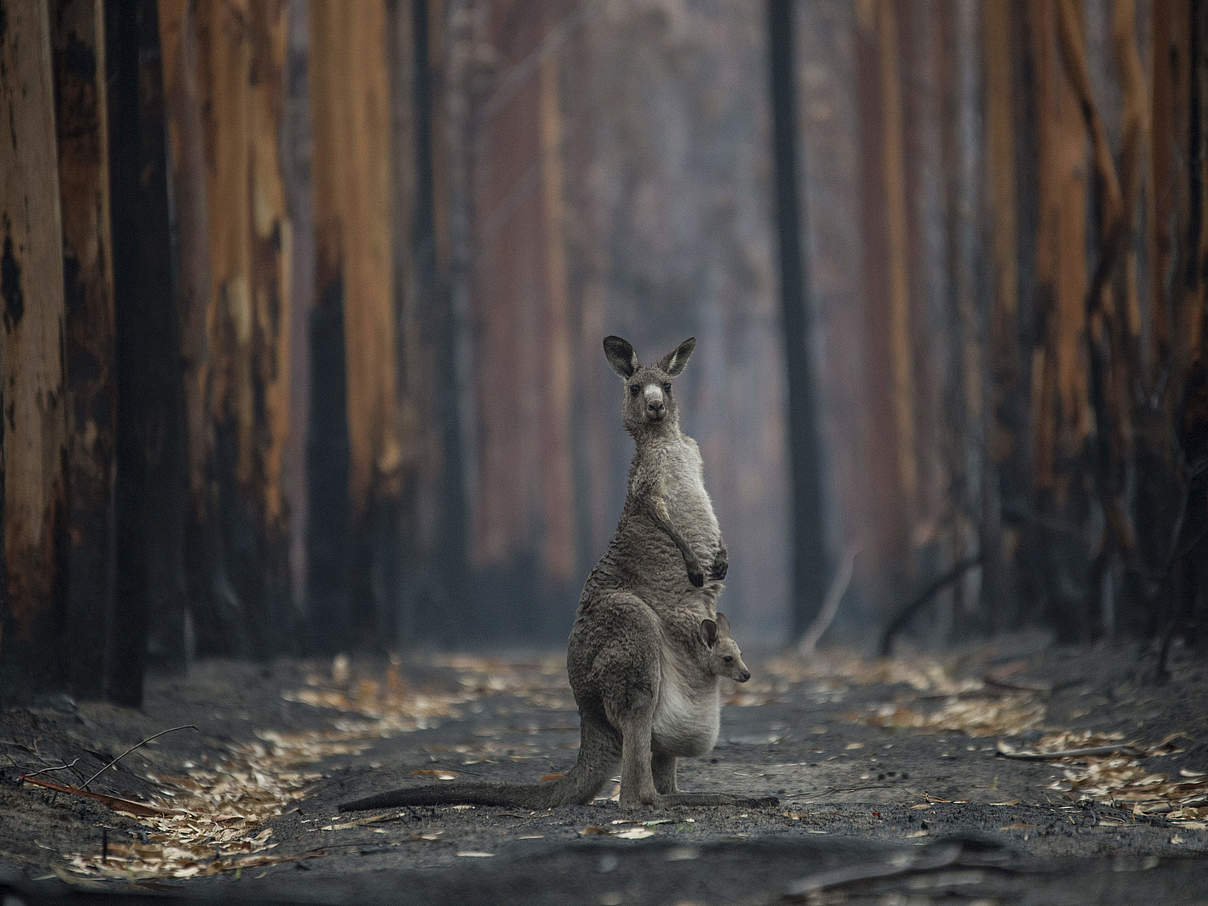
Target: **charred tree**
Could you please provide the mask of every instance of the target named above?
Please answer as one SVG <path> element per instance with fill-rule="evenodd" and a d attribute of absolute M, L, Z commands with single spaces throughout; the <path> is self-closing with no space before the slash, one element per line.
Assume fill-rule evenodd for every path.
<path fill-rule="evenodd" d="M 116 425 L 115 334 L 109 178 L 103 13 L 100 0 L 55 0 L 50 11 L 55 73 L 56 118 L 66 310 L 65 354 L 67 375 L 69 564 L 67 573 L 65 647 L 71 654 L 67 660 L 68 682 L 74 695 L 96 698 L 104 694 L 106 632 L 114 602 L 114 498 Z"/>
<path fill-rule="evenodd" d="M 220 563 L 217 531 L 208 516 L 208 453 L 212 439 L 208 412 L 208 325 L 211 275 L 204 149 L 203 104 L 197 31 L 197 5 L 186 0 L 162 0 L 158 5 L 171 184 L 170 211 L 176 302 L 181 338 L 186 484 L 187 489 L 186 542 L 191 554 L 185 565 L 191 618 L 202 649 L 224 651 L 222 640 L 242 638 L 239 615 L 223 609 L 228 600 L 213 583 L 215 564 Z"/>
<path fill-rule="evenodd" d="M 415 213 L 413 241 L 416 318 L 420 335 L 430 340 L 434 380 L 427 392 L 408 381 L 411 395 L 430 400 L 429 418 L 425 423 L 428 476 L 416 485 L 416 508 L 408 537 L 424 546 L 416 563 L 421 573 L 418 598 L 407 605 L 417 631 L 450 643 L 458 637 L 463 625 L 451 603 L 462 600 L 467 586 L 469 515 L 467 465 L 473 434 L 468 428 L 468 326 L 464 303 L 466 276 L 459 238 L 463 233 L 466 176 L 458 129 L 465 111 L 459 105 L 457 73 L 450 64 L 447 4 L 442 0 L 412 0 L 413 26 Z"/>
<path fill-rule="evenodd" d="M 288 287 L 283 303 L 289 307 L 288 330 L 288 358 L 285 378 L 288 396 L 289 424 L 283 455 L 283 493 L 288 520 L 289 582 L 291 601 L 291 621 L 298 632 L 296 644 L 305 646 L 306 603 L 308 599 L 307 540 L 309 529 L 306 453 L 310 436 L 311 370 L 309 328 L 314 296 L 314 245 L 311 161 L 313 150 L 309 93 L 309 37 L 307 0 L 289 0 L 286 12 L 287 34 L 281 138 L 282 174 L 287 215 L 291 224 Z"/>
<path fill-rule="evenodd" d="M 190 586 L 196 602 L 198 646 L 205 652 L 265 657 L 288 645 L 298 622 L 290 591 L 290 546 L 285 468 L 290 416 L 292 225 L 287 212 L 281 144 L 284 118 L 287 9 L 286 2 L 194 5 L 180 0 L 163 0 L 160 5 L 167 90 L 171 99 L 168 124 L 173 167 L 174 233 L 179 273 L 178 302 L 183 332 L 187 421 L 191 561 Z"/>
<path fill-rule="evenodd" d="M 789 457 L 792 492 L 792 637 L 800 637 L 815 617 L 827 585 L 825 539 L 821 521 L 823 511 L 821 487 L 822 463 L 819 445 L 811 352 L 813 342 L 807 301 L 809 285 L 803 252 L 805 236 L 803 197 L 800 192 L 797 171 L 801 157 L 797 144 L 797 107 L 796 103 L 793 16 L 794 4 L 789 0 L 770 0 L 767 7 L 771 90 L 774 131 L 773 147 L 776 183 L 776 224 L 780 258 L 780 293 L 788 384 L 787 406 Z"/>
<path fill-rule="evenodd" d="M 396 605 L 403 453 L 396 373 L 398 351 L 391 252 L 390 131 L 390 78 L 386 59 L 387 23 L 384 1 L 347 6 L 329 0 L 312 3 L 312 102 L 315 143 L 314 168 L 318 303 L 313 318 L 315 391 L 312 396 L 311 497 L 311 599 L 319 609 L 312 616 L 324 630 L 324 646 L 363 644 L 375 647 L 392 638 Z M 336 539 L 314 530 L 320 520 L 348 538 Z M 330 380 L 337 366 L 343 382 Z"/>
<path fill-rule="evenodd" d="M 0 347 L 0 661 L 0 681 L 5 689 L 36 688 L 62 681 L 70 654 L 63 641 L 70 562 L 67 474 L 69 456 L 64 337 L 64 287 L 49 17 L 45 1 L 0 4 L 0 120 L 7 124 L 5 164 L 0 171 L 0 301 L 2 305 L 2 343 Z"/>
<path fill-rule="evenodd" d="M 451 329 L 448 280 L 439 270 L 436 229 L 438 188 L 434 176 L 435 108 L 443 101 L 431 41 L 441 39 L 443 22 L 429 3 L 392 0 L 388 3 L 391 107 L 393 214 L 393 255 L 398 336 L 397 377 L 401 408 L 402 466 L 398 514 L 400 553 L 397 569 L 398 607 L 396 626 L 399 642 L 408 646 L 425 639 L 452 638 L 457 620 L 448 603 L 460 597 L 451 590 L 464 573 L 463 504 L 457 488 L 448 488 L 449 464 L 457 462 L 457 449 L 446 450 L 448 425 L 456 426 L 457 400 L 441 376 L 452 373 L 452 363 L 446 339 Z"/>
<path fill-rule="evenodd" d="M 180 666 L 185 606 L 183 555 L 186 492 L 183 394 L 179 316 L 173 298 L 169 225 L 166 138 L 157 9 L 153 0 L 139 0 L 133 7 L 106 5 L 106 67 L 109 87 L 109 145 L 116 338 L 117 422 L 116 467 L 116 602 L 108 636 L 106 690 L 112 700 L 136 706 L 140 703 L 150 627 L 157 651 L 172 666 Z"/>

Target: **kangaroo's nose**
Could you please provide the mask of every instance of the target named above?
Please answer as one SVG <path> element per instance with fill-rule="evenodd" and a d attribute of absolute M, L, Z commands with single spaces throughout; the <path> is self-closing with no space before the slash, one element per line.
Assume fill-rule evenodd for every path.
<path fill-rule="evenodd" d="M 648 409 L 653 412 L 661 412 L 664 408 L 664 403 L 661 399 L 658 399 L 647 402 Z"/>
<path fill-rule="evenodd" d="M 738 682 L 743 683 L 747 682 L 751 676 L 750 672 L 747 670 L 743 670 L 740 674 L 737 679 Z"/>

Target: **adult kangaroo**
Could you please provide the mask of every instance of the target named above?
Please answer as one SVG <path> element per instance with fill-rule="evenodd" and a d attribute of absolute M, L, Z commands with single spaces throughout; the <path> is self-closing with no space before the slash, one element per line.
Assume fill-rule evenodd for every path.
<path fill-rule="evenodd" d="M 642 365 L 631 343 L 611 335 L 603 343 L 607 361 L 623 380 L 622 421 L 635 443 L 622 514 L 608 548 L 586 579 L 568 642 L 567 671 L 581 721 L 581 742 L 576 763 L 561 779 L 539 784 L 485 783 L 443 784 L 401 789 L 342 804 L 340 810 L 457 803 L 545 808 L 563 804 L 588 804 L 621 765 L 621 806 L 773 804 L 774 798 L 753 799 L 722 793 L 688 793 L 677 790 L 676 759 L 709 751 L 716 740 L 719 714 L 718 665 L 726 661 L 712 657 L 718 638 L 729 638 L 729 624 L 715 610 L 728 566 L 726 548 L 703 479 L 702 463 L 697 443 L 681 431 L 673 381 L 683 370 L 696 344 L 692 337 L 653 364 Z"/>

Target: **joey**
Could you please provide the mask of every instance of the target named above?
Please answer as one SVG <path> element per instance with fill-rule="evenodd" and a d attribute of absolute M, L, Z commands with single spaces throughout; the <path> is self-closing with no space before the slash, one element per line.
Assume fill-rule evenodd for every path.
<path fill-rule="evenodd" d="M 703 620 L 700 629 L 701 641 L 709 651 L 708 670 L 719 678 L 727 678 L 739 683 L 746 683 L 752 675 L 743 661 L 738 643 L 732 637 L 729 622 L 725 615 L 718 612 L 716 621 Z"/>

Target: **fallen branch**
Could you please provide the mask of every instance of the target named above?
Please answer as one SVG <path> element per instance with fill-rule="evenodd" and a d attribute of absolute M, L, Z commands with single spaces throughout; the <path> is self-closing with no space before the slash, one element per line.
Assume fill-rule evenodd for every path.
<path fill-rule="evenodd" d="M 128 813 L 140 817 L 164 817 L 177 814 L 186 814 L 182 809 L 166 809 L 112 795 L 97 793 L 76 787 L 66 786 L 42 779 L 37 779 L 32 775 L 23 775 L 17 779 L 58 792 L 87 797 L 99 802 L 114 810 Z"/>
<path fill-rule="evenodd" d="M 1129 744 L 1112 744 L 1096 746 L 1072 748 L 1045 752 L 1015 749 L 1000 740 L 996 746 L 996 756 L 1010 759 L 1039 761 L 1072 757 L 1089 757 L 1121 754 L 1137 757 L 1145 757 L 1145 752 Z"/>
<path fill-rule="evenodd" d="M 198 727 L 194 725 L 183 725 L 161 731 L 140 741 L 123 752 L 96 772 L 80 785 L 83 788 L 87 788 L 90 783 L 106 770 L 115 765 L 116 763 L 136 749 L 155 739 L 172 732 L 185 729 L 191 729 L 195 731 L 199 731 Z"/>
<path fill-rule="evenodd" d="M 931 582 L 927 587 L 914 598 L 898 608 L 881 635 L 879 650 L 881 656 L 887 656 L 891 653 L 893 639 L 913 616 L 942 591 L 963 577 L 968 570 L 981 565 L 982 557 L 980 552 L 959 561 L 951 568 Z"/>
<path fill-rule="evenodd" d="M 809 656 L 814 653 L 818 642 L 834 620 L 841 600 L 851 581 L 855 557 L 863 548 L 853 543 L 846 550 L 839 568 L 828 589 L 818 614 L 798 641 L 796 648 L 799 655 Z"/>

